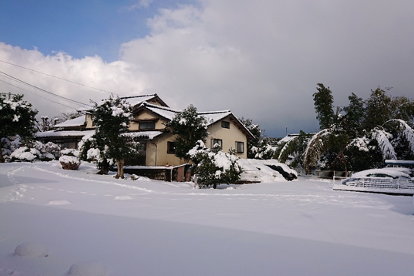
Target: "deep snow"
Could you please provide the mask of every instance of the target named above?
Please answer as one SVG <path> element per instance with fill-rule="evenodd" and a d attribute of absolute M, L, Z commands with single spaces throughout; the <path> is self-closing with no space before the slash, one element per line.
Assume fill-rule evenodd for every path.
<path fill-rule="evenodd" d="M 414 222 L 412 197 L 332 191 L 332 182 L 303 177 L 291 182 L 283 181 L 257 184 L 222 186 L 217 189 L 194 189 L 192 183 L 173 183 L 143 180 L 117 180 L 109 176 L 96 175 L 94 166 L 83 162 L 78 171 L 63 171 L 58 161 L 44 163 L 22 163 L 0 164 L 0 276 L 7 275 L 91 275 L 274 275 L 411 275 L 414 270 Z M 16 255 L 16 251 L 29 253 Z"/>

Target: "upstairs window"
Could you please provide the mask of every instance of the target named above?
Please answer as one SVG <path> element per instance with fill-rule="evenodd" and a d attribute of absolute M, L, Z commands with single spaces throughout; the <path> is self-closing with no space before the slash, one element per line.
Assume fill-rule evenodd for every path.
<path fill-rule="evenodd" d="M 222 149 L 222 139 L 212 139 L 211 142 L 211 147 L 212 149 L 214 145 L 218 144 L 220 148 L 221 151 Z"/>
<path fill-rule="evenodd" d="M 244 142 L 237 142 L 235 144 L 237 154 L 238 153 L 244 153 Z"/>
<path fill-rule="evenodd" d="M 175 154 L 175 151 L 176 147 L 175 142 L 169 142 L 168 140 L 167 145 L 167 154 Z"/>
<path fill-rule="evenodd" d="M 230 129 L 230 122 L 226 121 L 221 121 L 221 127 L 224 128 Z"/>
<path fill-rule="evenodd" d="M 139 130 L 154 130 L 155 128 L 155 122 L 153 121 L 142 121 L 140 122 L 139 123 Z"/>

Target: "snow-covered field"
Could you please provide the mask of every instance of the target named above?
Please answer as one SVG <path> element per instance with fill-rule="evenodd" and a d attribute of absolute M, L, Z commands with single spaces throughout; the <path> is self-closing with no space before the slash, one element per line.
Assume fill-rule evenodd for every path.
<path fill-rule="evenodd" d="M 198 275 L 307 275 L 412 275 L 414 271 L 414 210 L 412 197 L 333 191 L 332 182 L 300 177 L 296 180 L 234 186 L 221 185 L 219 189 L 194 189 L 191 183 L 172 183 L 146 180 L 116 180 L 109 176 L 96 175 L 93 166 L 83 163 L 78 171 L 63 171 L 57 162 L 0 164 L 0 275 L 38 276 L 93 275 L 117 276 L 122 275 Z"/>

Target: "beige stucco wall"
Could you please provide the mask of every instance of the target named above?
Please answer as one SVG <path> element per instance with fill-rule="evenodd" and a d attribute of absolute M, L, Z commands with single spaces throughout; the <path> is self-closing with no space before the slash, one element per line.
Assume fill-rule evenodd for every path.
<path fill-rule="evenodd" d="M 85 118 L 86 124 L 86 129 L 92 129 L 94 128 L 92 120 L 92 118 L 91 114 L 86 114 Z"/>
<path fill-rule="evenodd" d="M 140 115 L 135 117 L 135 120 L 149 120 L 158 119 L 160 120 L 156 121 L 155 128 L 155 130 L 161 130 L 165 128 L 165 125 L 164 125 L 167 121 L 164 119 L 160 118 L 152 113 L 145 110 L 138 114 Z M 139 123 L 137 122 L 131 122 L 129 128 L 130 131 L 135 131 L 139 130 Z"/>
<path fill-rule="evenodd" d="M 147 141 L 146 162 L 146 166 L 162 166 L 169 165 L 174 166 L 184 164 L 184 160 L 181 160 L 173 154 L 167 154 L 167 142 L 169 141 L 173 142 L 176 140 L 172 134 L 165 134 L 160 137 L 156 138 L 152 141 Z M 221 139 L 223 143 L 223 151 L 227 152 L 231 149 L 235 149 L 235 142 L 244 142 L 244 152 L 235 154 L 240 158 L 247 158 L 247 139 L 243 132 L 239 130 L 235 124 L 228 120 L 224 120 L 230 122 L 230 129 L 220 127 L 222 126 L 220 121 L 212 125 L 208 128 L 209 135 L 206 141 L 206 146 L 211 148 L 211 139 Z M 157 146 L 153 145 L 156 144 Z"/>
<path fill-rule="evenodd" d="M 184 164 L 185 162 L 177 157 L 173 154 L 167 154 L 167 141 L 173 142 L 176 140 L 172 134 L 165 134 L 160 137 L 156 138 L 151 141 L 147 141 L 146 162 L 146 166 L 164 166 L 168 165 L 173 166 Z"/>
<path fill-rule="evenodd" d="M 214 139 L 221 139 L 223 144 L 222 149 L 223 152 L 227 152 L 231 149 L 235 150 L 235 142 L 244 142 L 244 152 L 235 154 L 240 158 L 247 158 L 247 139 L 245 134 L 237 128 L 237 127 L 232 121 L 224 119 L 224 121 L 230 122 L 230 127 L 229 129 L 221 127 L 221 120 L 212 125 L 208 129 L 209 135 L 206 142 L 206 146 L 211 148 L 213 146 L 211 140 Z"/>

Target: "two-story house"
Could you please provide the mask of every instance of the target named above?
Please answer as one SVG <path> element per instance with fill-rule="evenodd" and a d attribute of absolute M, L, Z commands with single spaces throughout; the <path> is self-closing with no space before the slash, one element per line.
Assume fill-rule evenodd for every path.
<path fill-rule="evenodd" d="M 133 106 L 133 120 L 130 121 L 129 129 L 134 138 L 141 143 L 142 150 L 145 154 L 140 158 L 133 161 L 134 165 L 153 166 L 164 166 L 168 165 L 175 166 L 183 164 L 185 160 L 181 160 L 175 156 L 175 136 L 168 132 L 164 132 L 165 124 L 175 116 L 179 111 L 169 108 L 156 94 L 151 95 L 132 97 L 126 97 L 127 101 Z M 249 131 L 237 118 L 229 109 L 223 111 L 203 112 L 199 112 L 199 116 L 204 116 L 207 121 L 207 130 L 209 134 L 206 142 L 206 146 L 211 147 L 215 144 L 220 145 L 223 151 L 234 150 L 238 157 L 243 158 L 247 158 L 247 140 L 253 137 Z M 38 133 L 37 137 L 45 142 L 50 141 L 57 142 L 64 146 L 75 148 L 82 137 L 83 132 L 86 134 L 94 130 L 91 114 L 87 114 L 73 120 L 70 120 L 58 125 L 55 131 Z"/>

